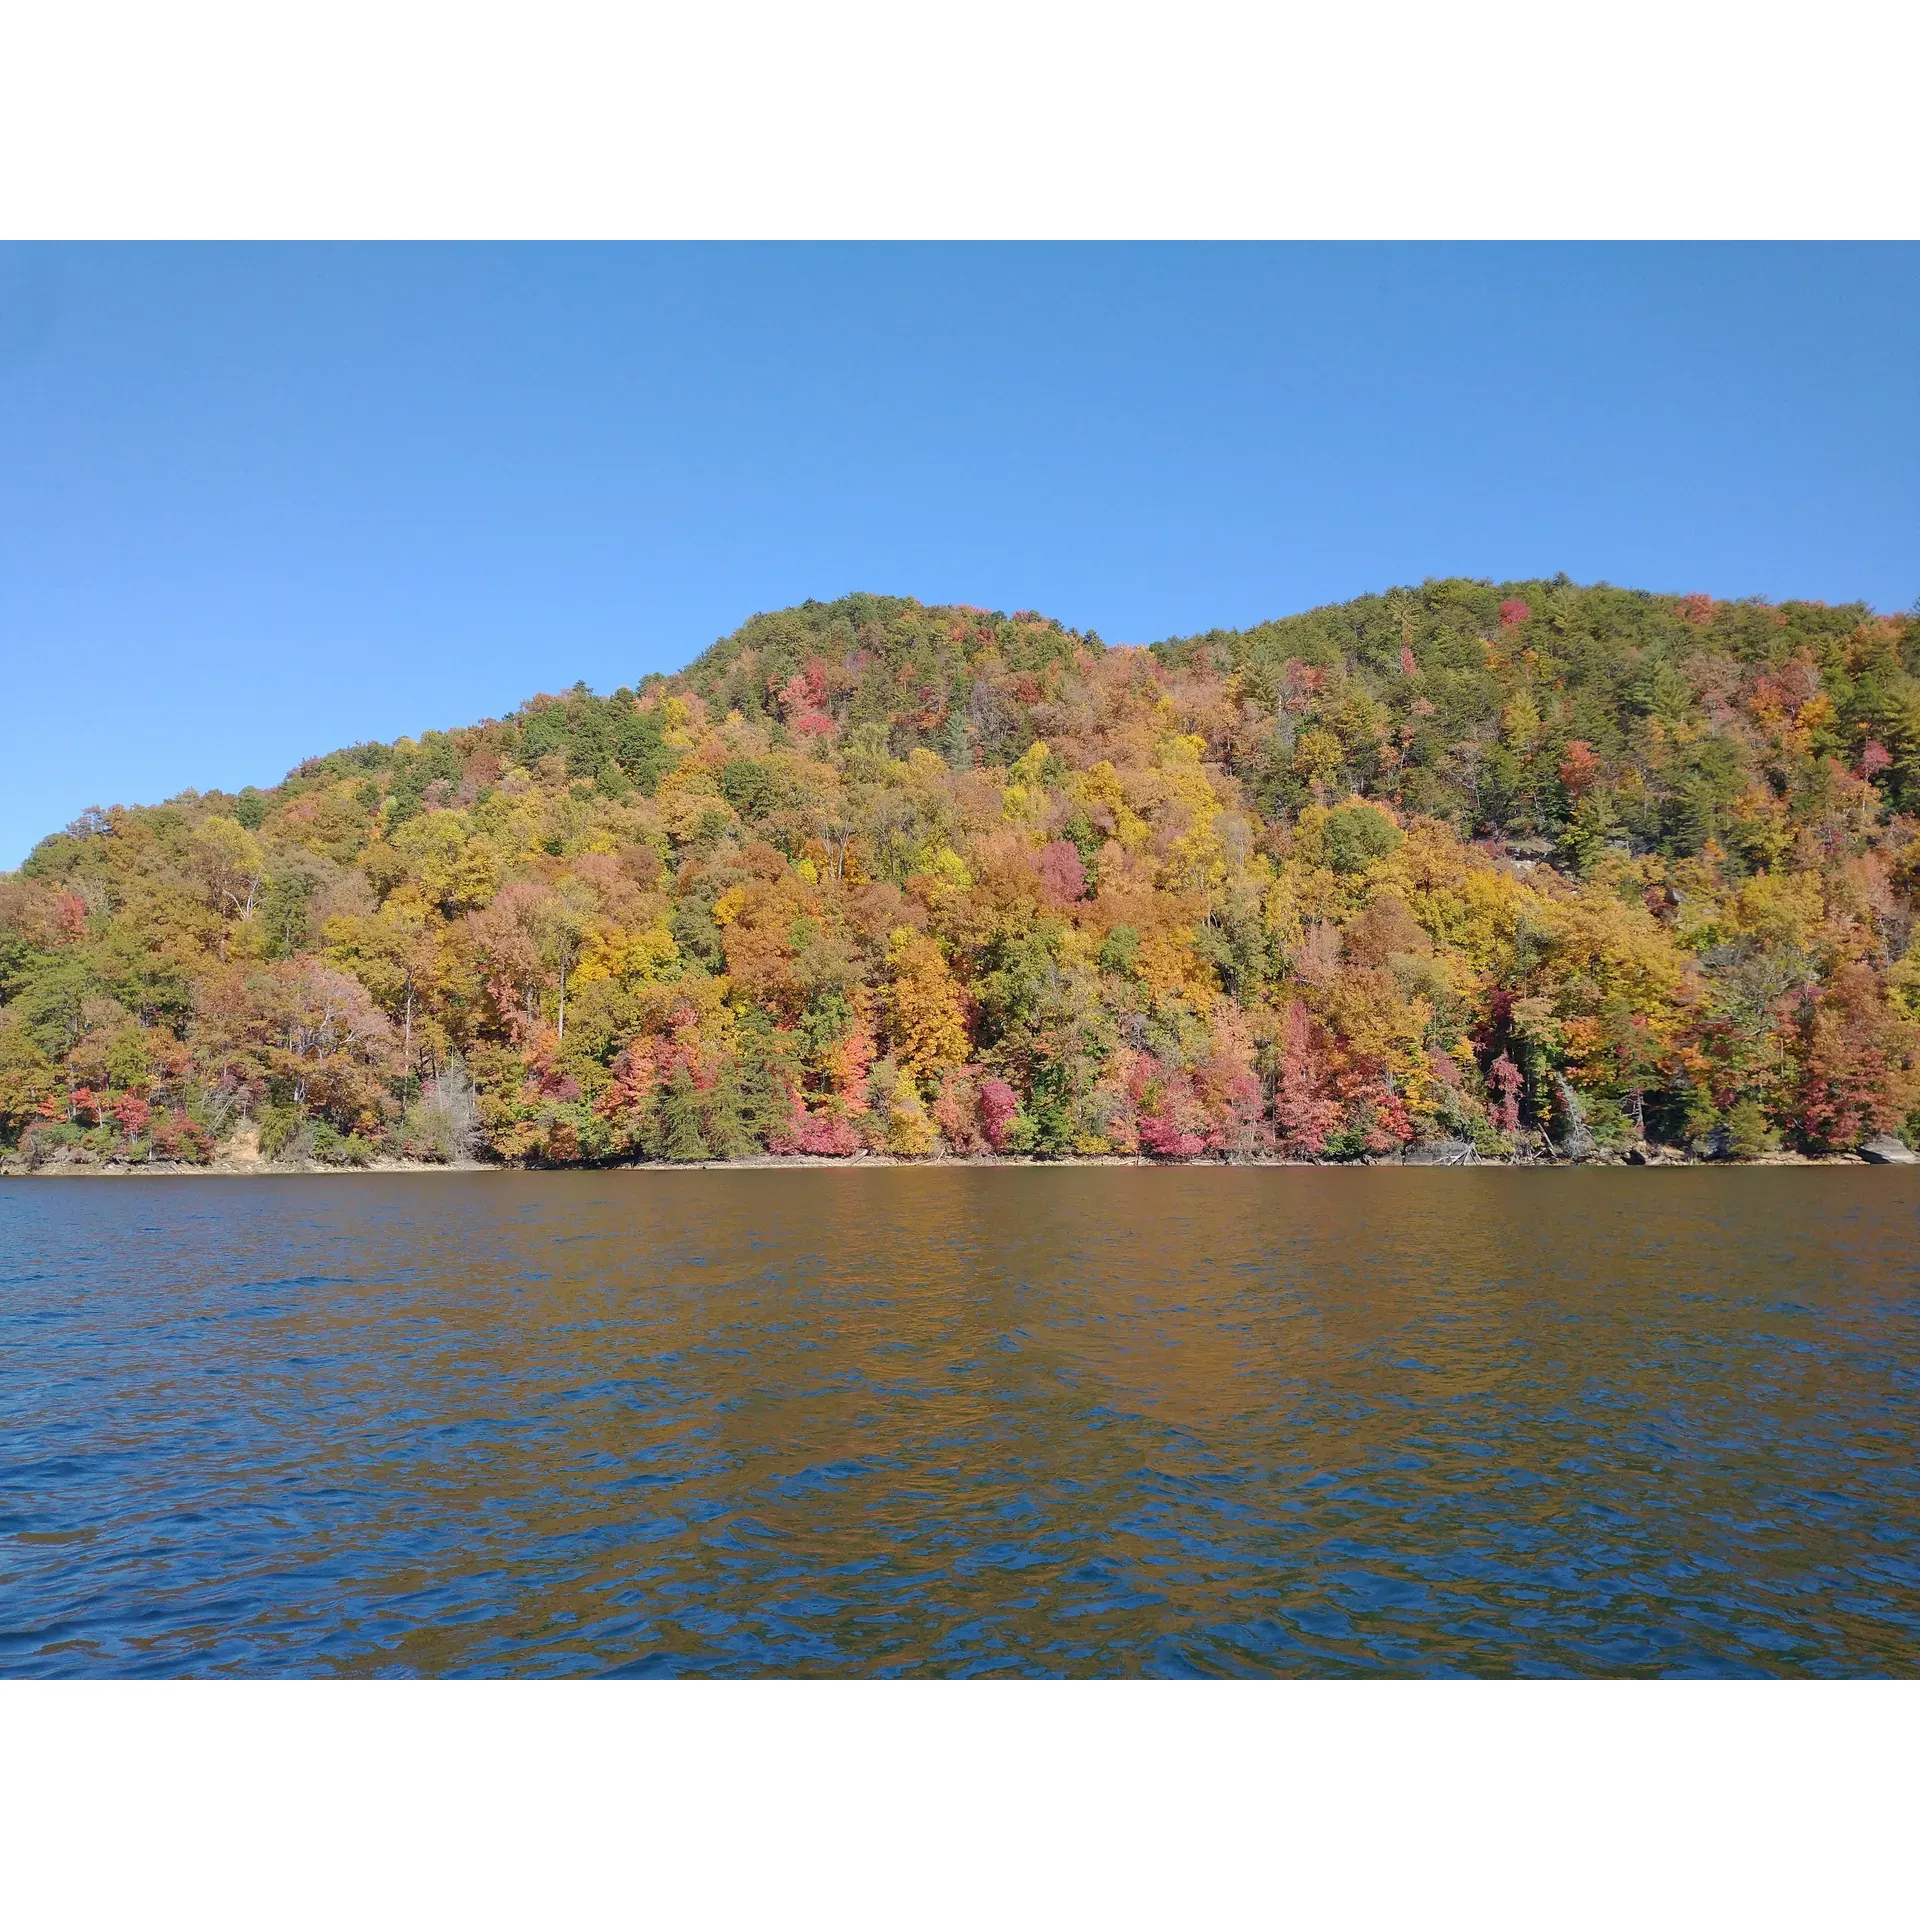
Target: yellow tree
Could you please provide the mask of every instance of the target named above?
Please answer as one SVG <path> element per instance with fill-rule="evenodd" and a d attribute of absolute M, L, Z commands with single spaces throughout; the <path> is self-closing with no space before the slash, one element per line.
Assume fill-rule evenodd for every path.
<path fill-rule="evenodd" d="M 968 1033 L 965 998 L 936 942 L 908 928 L 897 928 L 888 939 L 889 978 L 883 991 L 886 1031 L 895 1057 L 915 1076 L 936 1076 L 943 1068 L 964 1064 L 968 1054 Z"/>

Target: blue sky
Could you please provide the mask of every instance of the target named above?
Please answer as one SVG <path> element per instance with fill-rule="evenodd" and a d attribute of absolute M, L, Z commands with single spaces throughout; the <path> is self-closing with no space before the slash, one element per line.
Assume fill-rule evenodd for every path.
<path fill-rule="evenodd" d="M 274 780 L 310 751 L 468 721 L 582 679 L 602 690 L 682 663 L 752 612 L 859 588 L 1048 613 L 1122 643 L 1241 623 L 1436 574 L 1572 576 L 1661 589 L 1911 604 L 1920 590 L 1920 246 L 788 247 L 0 247 L 0 868 L 87 806 Z"/>

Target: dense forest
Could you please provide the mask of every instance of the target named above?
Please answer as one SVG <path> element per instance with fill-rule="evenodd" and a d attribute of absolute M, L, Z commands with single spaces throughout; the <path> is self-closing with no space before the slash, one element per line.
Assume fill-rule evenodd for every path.
<path fill-rule="evenodd" d="M 542 1165 L 804 1154 L 1374 1158 L 1444 1138 L 1488 1156 L 1833 1154 L 1920 1122 L 1920 620 L 1849 607 L 1650 594 L 1558 580 L 1428 582 L 1254 627 L 1123 649 L 1040 616 L 862 595 L 755 617 L 678 674 L 614 692 L 537 695 L 509 718 L 306 760 L 277 786 L 90 811 L 0 881 L 0 1148 L 10 1164 L 484 1159 Z"/>

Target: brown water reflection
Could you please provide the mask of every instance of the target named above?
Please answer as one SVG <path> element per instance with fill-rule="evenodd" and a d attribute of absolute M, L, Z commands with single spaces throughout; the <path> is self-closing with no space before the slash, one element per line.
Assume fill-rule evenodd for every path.
<path fill-rule="evenodd" d="M 12 1183 L 1 1188 L 0 1670 L 12 1672 L 925 1673 L 1912 1673 L 1920 1669 L 1920 1295 L 1913 1252 L 1920 1177 L 1899 1169 L 1673 1172 L 923 1169 Z"/>

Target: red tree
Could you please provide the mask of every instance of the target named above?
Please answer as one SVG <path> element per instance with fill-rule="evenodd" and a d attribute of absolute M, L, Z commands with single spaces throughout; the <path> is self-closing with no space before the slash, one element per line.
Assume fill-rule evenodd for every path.
<path fill-rule="evenodd" d="M 1519 1132 L 1520 1122 L 1518 1095 L 1524 1079 L 1521 1071 L 1508 1055 L 1503 1053 L 1491 1065 L 1488 1075 L 1489 1082 L 1495 1093 L 1497 1104 L 1491 1107 L 1491 1116 L 1502 1131 L 1511 1134 Z"/>
<path fill-rule="evenodd" d="M 1303 1002 L 1296 1000 L 1288 1005 L 1283 1027 L 1273 1107 L 1274 1131 L 1283 1150 L 1304 1157 L 1320 1153 L 1340 1114 L 1339 1102 L 1328 1092 L 1329 1066 Z"/>
<path fill-rule="evenodd" d="M 1825 987 L 1808 995 L 1797 1023 L 1795 1051 L 1800 1066 L 1790 1125 L 1804 1146 L 1815 1152 L 1843 1151 L 1876 1134 L 1894 1129 L 1912 1092 L 1911 1046 L 1884 1004 L 1872 971 L 1856 962 L 1839 967 Z"/>

